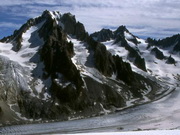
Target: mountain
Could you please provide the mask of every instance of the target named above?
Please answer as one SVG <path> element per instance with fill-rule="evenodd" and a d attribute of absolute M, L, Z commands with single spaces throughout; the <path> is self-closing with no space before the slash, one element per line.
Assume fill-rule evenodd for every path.
<path fill-rule="evenodd" d="M 149 44 L 149 46 L 156 46 L 162 49 L 167 50 L 168 50 L 169 53 L 176 54 L 180 55 L 180 35 L 178 34 L 171 37 L 168 37 L 164 39 L 158 40 L 150 38 L 147 39 L 147 41 Z"/>
<path fill-rule="evenodd" d="M 114 40 L 112 44 L 118 44 L 122 47 L 129 52 L 128 55 L 128 60 L 129 60 L 134 63 L 137 67 L 145 71 L 146 71 L 145 61 L 143 57 L 141 57 L 140 53 L 139 55 L 139 51 L 137 47 L 136 47 L 139 42 L 138 43 L 137 37 L 130 33 L 125 26 L 120 26 L 117 30 L 113 31 L 107 29 L 103 29 L 99 32 L 94 32 L 96 33 L 91 34 L 91 37 L 97 41 L 101 42 L 105 42 L 111 39 L 113 39 Z M 108 33 L 110 34 L 107 34 Z"/>
<path fill-rule="evenodd" d="M 162 77 L 162 73 L 161 75 L 160 72 L 167 72 L 163 70 L 164 66 L 174 70 L 177 69 L 175 72 L 169 74 L 170 78 L 173 79 L 172 74 L 176 74 L 176 76 L 178 72 L 179 60 L 179 55 L 180 57 L 179 48 L 180 38 L 179 34 L 161 40 L 157 40 L 150 38 L 146 40 L 141 39 L 129 32 L 125 26 L 121 26 L 114 31 L 112 31 L 108 29 L 103 29 L 90 35 L 93 39 L 100 42 L 105 45 L 108 51 L 113 55 L 117 55 L 123 58 L 123 60 L 129 62 L 135 71 L 137 70 L 135 69 L 140 69 L 148 73 L 149 72 L 154 73 L 155 77 L 156 76 Z M 160 69 L 155 69 L 155 67 L 159 68 Z M 112 34 L 107 34 L 107 33 L 111 33 Z"/>
<path fill-rule="evenodd" d="M 87 33 L 83 24 L 77 21 L 75 17 L 70 13 L 61 14 L 60 12 L 46 10 L 38 17 L 28 20 L 19 30 L 15 30 L 13 34 L 0 40 L 0 88 L 0 120 L 2 124 L 14 124 L 19 123 L 58 120 L 67 120 L 95 116 L 115 112 L 133 106 L 153 101 L 159 99 L 175 89 L 175 82 L 179 75 L 178 73 L 180 60 L 178 54 L 170 54 L 167 51 L 151 42 L 140 39 L 129 32 L 125 26 L 121 26 L 115 31 L 104 29 L 91 35 Z M 168 73 L 169 69 L 173 69 Z"/>

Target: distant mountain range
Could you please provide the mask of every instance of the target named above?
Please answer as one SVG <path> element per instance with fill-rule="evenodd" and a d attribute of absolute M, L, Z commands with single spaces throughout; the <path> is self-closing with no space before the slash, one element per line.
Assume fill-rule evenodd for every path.
<path fill-rule="evenodd" d="M 76 20 L 75 16 L 69 13 L 62 14 L 56 11 L 44 11 L 41 16 L 28 20 L 19 30 L 15 30 L 13 34 L 0 40 L 0 123 L 5 124 L 12 124 L 38 121 L 65 120 L 90 117 L 115 112 L 130 107 L 160 99 L 175 89 L 178 84 L 177 82 L 180 78 L 180 34 L 160 40 L 157 40 L 149 38 L 146 40 L 141 39 L 129 32 L 125 26 L 120 26 L 117 30 L 113 31 L 107 29 L 103 29 L 90 35 L 86 31 L 84 25 Z"/>

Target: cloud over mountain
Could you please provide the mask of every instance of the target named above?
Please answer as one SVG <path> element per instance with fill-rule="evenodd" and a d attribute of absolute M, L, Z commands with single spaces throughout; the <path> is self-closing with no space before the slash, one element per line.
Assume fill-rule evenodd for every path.
<path fill-rule="evenodd" d="M 62 1 L 56 0 L 44 0 L 40 1 L 30 0 L 14 0 L 13 2 L 9 0 L 4 0 L 6 1 L 1 2 L 0 9 L 1 7 L 0 15 L 2 22 L 12 23 L 16 24 L 15 26 L 20 23 L 23 24 L 27 19 L 27 18 L 36 16 L 46 9 L 51 10 L 57 10 L 63 13 L 68 12 L 75 14 L 77 19 L 85 24 L 86 29 L 91 33 L 100 29 L 104 27 L 109 28 L 115 27 L 113 26 L 126 25 L 134 34 L 147 37 L 148 36 L 159 38 L 172 35 L 180 32 L 180 0 L 138 0 L 134 1 L 130 0 L 98 0 L 94 1 L 76 0 L 67 0 L 69 1 L 61 0 Z M 9 33 L 5 33 L 1 30 L 0 38 L 6 35 L 9 35 Z M 6 26 L 0 25 L 1 28 Z M 16 27 L 13 28 L 16 29 Z"/>

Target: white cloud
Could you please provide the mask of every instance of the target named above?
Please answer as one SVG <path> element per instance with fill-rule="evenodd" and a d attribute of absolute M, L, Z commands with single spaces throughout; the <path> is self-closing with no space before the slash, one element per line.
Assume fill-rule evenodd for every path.
<path fill-rule="evenodd" d="M 22 24 L 18 24 L 9 22 L 0 22 L 0 28 L 19 28 L 21 25 Z"/>
<path fill-rule="evenodd" d="M 10 14 L 14 16 L 22 16 L 34 17 L 41 14 L 45 9 L 52 10 L 57 10 L 63 13 L 68 12 L 75 14 L 77 19 L 84 24 L 88 32 L 93 33 L 91 32 L 97 31 L 104 27 L 117 27 L 120 25 L 126 25 L 129 29 L 129 30 L 135 34 L 147 36 L 160 37 L 165 35 L 169 36 L 173 34 L 179 33 L 180 23 L 180 0 L 98 0 L 94 1 L 90 0 L 45 0 L 38 1 L 32 0 L 14 0 L 12 3 L 10 0 L 6 0 L 1 2 L 1 6 L 0 6 L 1 10 L 8 11 L 9 6 L 11 6 Z M 138 28 L 143 27 L 143 30 Z M 1 7 L 6 7 L 2 9 Z"/>
<path fill-rule="evenodd" d="M 2 1 L 1 2 L 1 6 L 11 6 L 20 5 L 35 4 L 45 4 L 50 5 L 57 4 L 58 1 L 56 0 L 43 0 L 39 1 L 35 0 L 12 0 L 14 1 L 10 0 L 4 0 Z"/>

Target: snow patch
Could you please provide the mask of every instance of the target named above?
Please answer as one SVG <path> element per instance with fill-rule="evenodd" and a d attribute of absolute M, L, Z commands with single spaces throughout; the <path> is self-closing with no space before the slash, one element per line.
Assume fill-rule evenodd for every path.
<path fill-rule="evenodd" d="M 102 44 L 104 44 L 109 52 L 113 55 L 117 55 L 121 57 L 125 60 L 127 61 L 127 57 L 129 53 L 124 47 L 122 47 L 120 42 L 116 44 L 114 44 L 114 40 L 109 40 L 111 41 L 102 42 Z"/>
<path fill-rule="evenodd" d="M 105 109 L 103 105 L 100 103 L 100 105 L 103 111 L 101 113 L 107 114 L 111 112 L 110 110 Z"/>
<path fill-rule="evenodd" d="M 124 30 L 124 35 L 127 40 L 130 40 L 135 38 L 129 33 L 125 31 Z"/>
<path fill-rule="evenodd" d="M 78 40 L 73 38 L 74 37 L 69 36 L 67 40 L 72 42 L 74 46 L 74 50 L 75 54 L 73 58 L 72 57 L 72 61 L 77 68 L 77 69 L 81 71 L 81 76 L 85 77 L 87 76 L 99 82 L 99 83 L 103 83 L 104 78 L 98 70 L 94 68 L 93 58 L 87 48 L 88 46 L 85 42 L 79 41 Z"/>
<path fill-rule="evenodd" d="M 176 82 L 175 75 L 176 77 L 179 72 L 180 66 L 180 58 L 179 56 L 175 54 L 171 54 L 168 49 L 166 50 L 165 50 L 158 48 L 165 56 L 170 56 L 170 55 L 174 58 L 177 63 L 175 65 L 173 64 L 168 64 L 167 65 L 166 60 L 160 60 L 150 53 L 150 49 L 147 49 L 148 45 L 145 40 L 137 38 L 136 38 L 138 42 L 141 42 L 137 45 L 136 45 L 130 41 L 127 40 L 131 38 L 132 38 L 130 34 L 126 32 L 125 33 L 126 40 L 128 44 L 128 45 L 135 49 L 139 54 L 140 56 L 144 58 L 146 63 L 146 67 L 148 71 L 148 75 L 146 72 L 142 71 L 139 70 L 133 63 L 134 59 L 131 59 L 127 57 L 129 52 L 123 47 L 121 46 L 121 42 L 114 44 L 114 40 L 106 41 L 107 42 L 102 42 L 106 47 L 109 52 L 111 52 L 112 55 L 117 55 L 123 58 L 123 61 L 125 61 L 131 64 L 132 70 L 138 73 L 148 77 L 153 76 L 160 80 L 173 83 Z M 146 88 L 149 90 L 150 92 L 150 88 Z"/>
<path fill-rule="evenodd" d="M 17 106 L 17 104 L 8 104 L 12 112 L 13 111 L 20 119 L 24 120 L 33 121 L 33 119 L 27 119 L 26 117 L 20 116 L 22 115 L 18 112 L 16 112 L 13 108 L 12 110 L 12 106 Z"/>
<path fill-rule="evenodd" d="M 37 79 L 35 83 L 35 85 L 36 83 L 35 88 L 38 93 L 41 93 L 43 88 L 44 88 L 44 85 L 42 80 L 38 79 Z"/>

